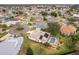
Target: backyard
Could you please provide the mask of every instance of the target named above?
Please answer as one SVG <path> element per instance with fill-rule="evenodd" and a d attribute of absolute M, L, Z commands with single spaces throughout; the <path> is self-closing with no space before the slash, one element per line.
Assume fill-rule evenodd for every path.
<path fill-rule="evenodd" d="M 28 51 L 27 51 L 29 47 L 32 51 L 33 55 L 52 55 L 53 53 L 53 55 L 66 54 L 70 52 L 74 52 L 75 51 L 74 47 L 70 48 L 72 47 L 68 48 L 67 46 L 69 45 L 70 47 L 72 43 L 69 43 L 69 39 L 67 42 L 66 38 L 65 38 L 61 36 L 62 39 L 60 39 L 62 42 L 59 46 L 55 47 L 48 46 L 48 47 L 40 43 L 35 42 L 30 40 L 31 39 L 28 39 L 27 35 L 23 35 L 24 39 L 24 41 L 20 50 L 19 55 L 26 55 Z M 66 42 L 67 43 L 68 41 L 68 45 L 64 44 Z M 73 46 L 73 45 L 72 44 L 72 46 Z M 29 53 L 30 53 L 30 52 L 29 51 Z"/>

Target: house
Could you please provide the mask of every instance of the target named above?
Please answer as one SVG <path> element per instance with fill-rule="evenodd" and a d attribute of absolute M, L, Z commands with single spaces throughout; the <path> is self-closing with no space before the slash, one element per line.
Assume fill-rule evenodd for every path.
<path fill-rule="evenodd" d="M 20 20 L 24 20 L 25 18 L 25 16 L 21 15 L 19 15 L 15 17 L 16 19 Z"/>
<path fill-rule="evenodd" d="M 50 36 L 50 34 L 46 32 L 44 32 L 38 29 L 37 29 L 35 30 L 34 30 L 30 33 L 29 38 L 30 39 L 37 42 L 45 43 L 49 40 Z"/>
<path fill-rule="evenodd" d="M 4 21 L 8 21 L 6 20 L 12 16 L 8 15 L 3 15 L 1 17 L 0 15 L 0 20 L 1 22 Z"/>
<path fill-rule="evenodd" d="M 44 29 L 48 28 L 48 24 L 43 21 L 43 18 L 38 16 L 34 21 L 35 27 L 38 28 Z"/>
<path fill-rule="evenodd" d="M 76 21 L 73 23 L 77 26 L 75 27 L 79 27 L 79 22 L 77 21 Z"/>
<path fill-rule="evenodd" d="M 47 21 L 50 22 L 57 22 L 57 19 L 55 17 L 51 16 L 47 15 L 49 16 L 46 16 Z"/>
<path fill-rule="evenodd" d="M 43 21 L 43 16 L 41 15 L 37 15 L 35 18 L 34 22 L 38 22 L 36 21 L 41 22 Z"/>
<path fill-rule="evenodd" d="M 27 33 L 29 30 L 29 26 L 27 24 L 23 23 L 17 23 L 16 25 L 9 30 L 9 33 L 13 35 L 19 35 Z"/>
<path fill-rule="evenodd" d="M 78 17 L 79 19 L 79 14 L 73 14 L 73 17 Z"/>
<path fill-rule="evenodd" d="M 14 25 L 19 22 L 21 21 L 8 21 L 4 23 L 5 25 L 10 26 L 10 25 Z"/>
<path fill-rule="evenodd" d="M 79 21 L 79 14 L 73 14 L 73 20 L 78 21 Z"/>
<path fill-rule="evenodd" d="M 7 39 L 1 42 L 0 43 L 0 55 L 17 55 L 18 54 L 23 41 L 23 37 L 13 38 L 15 37 L 7 37 L 9 38 L 5 38 Z"/>
<path fill-rule="evenodd" d="M 60 40 L 56 37 L 51 37 L 50 33 L 42 31 L 38 28 L 37 29 L 30 32 L 28 33 L 30 33 L 29 38 L 29 39 L 34 41 L 37 42 L 45 44 L 43 43 L 49 43 L 51 46 L 56 47 L 58 45 L 59 41 Z"/>
<path fill-rule="evenodd" d="M 61 33 L 68 36 L 71 35 L 75 34 L 77 29 L 75 26 L 71 25 L 69 25 L 65 24 L 61 26 L 60 31 Z"/>
<path fill-rule="evenodd" d="M 48 24 L 43 22 L 36 22 L 35 25 L 36 29 L 37 28 L 45 29 L 48 28 Z"/>

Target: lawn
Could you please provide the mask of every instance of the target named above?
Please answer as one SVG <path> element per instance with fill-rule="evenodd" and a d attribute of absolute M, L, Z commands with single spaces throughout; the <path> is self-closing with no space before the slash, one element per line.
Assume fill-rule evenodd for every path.
<path fill-rule="evenodd" d="M 6 32 L 2 32 L 4 33 L 0 33 L 0 38 L 6 35 L 8 33 Z"/>
<path fill-rule="evenodd" d="M 75 51 L 74 50 L 74 48 L 71 49 L 67 48 L 64 44 L 60 44 L 62 45 L 55 47 L 57 48 L 51 47 L 47 47 L 40 43 L 35 42 L 30 40 L 30 39 L 27 38 L 27 35 L 23 35 L 24 39 L 24 41 L 21 48 L 19 53 L 17 54 L 22 55 L 26 55 L 27 49 L 29 47 L 33 50 L 33 54 L 36 55 L 54 55 L 65 54 L 71 52 Z M 62 37 L 63 39 L 60 39 L 64 42 L 65 42 L 64 38 L 65 39 L 67 38 Z"/>

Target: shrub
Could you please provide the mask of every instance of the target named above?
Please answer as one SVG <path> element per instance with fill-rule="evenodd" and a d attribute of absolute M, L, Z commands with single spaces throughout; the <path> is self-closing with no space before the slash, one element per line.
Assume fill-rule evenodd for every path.
<path fill-rule="evenodd" d="M 57 17 L 57 13 L 55 12 L 51 12 L 51 14 L 52 16 Z"/>
<path fill-rule="evenodd" d="M 48 27 L 45 31 L 49 32 L 50 33 L 55 36 L 59 33 L 59 31 L 60 27 L 58 23 L 54 22 L 56 23 L 48 23 Z"/>
<path fill-rule="evenodd" d="M 47 12 L 43 11 L 42 11 L 39 13 L 43 15 L 41 16 L 47 16 L 49 14 Z"/>
<path fill-rule="evenodd" d="M 26 55 L 33 55 L 33 52 L 31 48 L 29 46 L 27 49 Z"/>

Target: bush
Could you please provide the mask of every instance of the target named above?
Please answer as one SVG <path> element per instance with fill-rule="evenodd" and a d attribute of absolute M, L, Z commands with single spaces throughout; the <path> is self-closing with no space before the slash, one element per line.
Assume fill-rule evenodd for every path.
<path fill-rule="evenodd" d="M 41 16 L 47 16 L 49 14 L 47 12 L 43 11 L 42 11 L 39 13 L 43 15 Z"/>
<path fill-rule="evenodd" d="M 48 33 L 52 33 L 50 34 L 56 36 L 59 32 L 60 27 L 59 24 L 55 22 L 56 23 L 48 23 L 48 28 L 43 31 L 45 31 L 50 32 Z"/>
<path fill-rule="evenodd" d="M 79 39 L 79 33 L 71 37 L 73 41 L 78 41 Z"/>
<path fill-rule="evenodd" d="M 26 55 L 33 55 L 33 52 L 31 48 L 29 46 L 27 49 Z"/>
<path fill-rule="evenodd" d="M 48 43 L 44 43 L 44 46 L 47 47 L 52 46 Z"/>
<path fill-rule="evenodd" d="M 32 17 L 31 16 L 30 21 L 33 21 L 34 19 L 34 17 Z"/>
<path fill-rule="evenodd" d="M 71 38 L 70 38 L 66 39 L 66 40 L 64 44 L 65 44 L 65 48 L 66 47 L 69 49 L 74 49 L 75 48 L 75 44 Z"/>
<path fill-rule="evenodd" d="M 55 12 L 51 12 L 51 14 L 52 16 L 57 17 L 57 13 Z"/>
<path fill-rule="evenodd" d="M 47 20 L 44 16 L 44 21 L 48 21 Z"/>
<path fill-rule="evenodd" d="M 23 27 L 20 27 L 16 28 L 16 30 L 20 31 L 24 29 Z"/>

